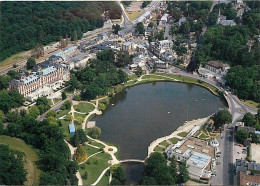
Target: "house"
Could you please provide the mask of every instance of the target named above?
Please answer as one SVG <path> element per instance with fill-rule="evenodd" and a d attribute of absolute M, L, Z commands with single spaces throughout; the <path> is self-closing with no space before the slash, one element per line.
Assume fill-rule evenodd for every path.
<path fill-rule="evenodd" d="M 157 66 L 157 68 L 165 69 L 168 68 L 168 63 L 161 60 L 156 60 L 155 63 Z"/>
<path fill-rule="evenodd" d="M 152 53 L 153 51 L 155 55 L 159 57 L 160 57 L 162 53 L 163 53 L 167 50 L 170 49 L 172 49 L 173 45 L 173 42 L 170 40 L 164 40 L 160 41 L 156 41 L 151 47 Z"/>
<path fill-rule="evenodd" d="M 169 145 L 171 146 L 167 147 L 165 151 L 168 157 L 168 158 L 175 157 L 177 161 L 186 161 L 188 168 L 189 174 L 192 179 L 200 180 L 202 178 L 210 178 L 212 171 L 213 165 L 215 164 L 215 160 L 216 142 L 212 142 L 213 146 L 209 145 L 208 142 L 194 137 L 189 136 L 186 138 L 174 145 Z"/>
<path fill-rule="evenodd" d="M 226 64 L 222 63 L 224 62 L 218 61 L 208 61 L 205 66 L 205 68 L 211 71 L 221 75 L 225 76 L 230 68 L 230 65 Z"/>
<path fill-rule="evenodd" d="M 159 23 L 159 25 L 165 26 L 168 21 L 169 17 L 169 14 L 164 14 L 161 19 Z"/>
<path fill-rule="evenodd" d="M 232 20 L 222 20 L 218 23 L 221 25 L 226 26 L 234 26 L 237 24 Z"/>
<path fill-rule="evenodd" d="M 127 42 L 125 42 L 122 46 L 122 50 L 124 51 L 128 51 L 129 53 L 132 49 L 133 45 L 133 43 L 129 41 Z"/>
<path fill-rule="evenodd" d="M 249 175 L 243 172 L 239 172 L 238 180 L 237 185 L 250 185 L 259 186 L 260 184 L 260 175 Z"/>
<path fill-rule="evenodd" d="M 69 124 L 69 133 L 71 134 L 75 134 L 75 128 L 74 124 Z"/>
<path fill-rule="evenodd" d="M 182 23 L 186 22 L 188 20 L 184 17 L 180 19 L 179 18 L 178 26 L 180 27 Z"/>

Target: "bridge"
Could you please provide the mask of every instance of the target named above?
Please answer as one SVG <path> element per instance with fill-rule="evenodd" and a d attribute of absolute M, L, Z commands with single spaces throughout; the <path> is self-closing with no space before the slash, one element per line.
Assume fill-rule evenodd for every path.
<path fill-rule="evenodd" d="M 120 163 L 133 162 L 144 163 L 144 160 L 132 159 L 125 159 L 127 160 L 122 160 L 118 162 Z"/>

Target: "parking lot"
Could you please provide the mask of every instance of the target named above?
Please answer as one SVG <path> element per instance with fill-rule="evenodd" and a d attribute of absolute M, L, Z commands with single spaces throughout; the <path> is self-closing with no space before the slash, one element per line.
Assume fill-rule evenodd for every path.
<path fill-rule="evenodd" d="M 245 159 L 247 155 L 247 152 L 246 147 L 245 147 L 240 144 L 235 144 L 234 147 L 233 160 L 236 161 L 236 159 Z"/>

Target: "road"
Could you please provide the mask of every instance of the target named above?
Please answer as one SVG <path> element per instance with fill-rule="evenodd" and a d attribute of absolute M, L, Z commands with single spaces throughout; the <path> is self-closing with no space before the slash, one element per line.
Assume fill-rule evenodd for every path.
<path fill-rule="evenodd" d="M 175 21 L 171 19 L 167 25 L 166 26 L 164 35 L 164 39 L 172 40 L 172 35 L 171 37 L 170 31 L 171 27 L 174 22 Z"/>

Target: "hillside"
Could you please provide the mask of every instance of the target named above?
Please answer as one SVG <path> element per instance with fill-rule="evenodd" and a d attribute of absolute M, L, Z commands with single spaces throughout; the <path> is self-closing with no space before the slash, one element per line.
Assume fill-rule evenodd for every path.
<path fill-rule="evenodd" d="M 120 18 L 121 14 L 121 8 L 114 2 L 30 2 L 1 2 L 0 7 L 1 16 L 0 19 L 0 61 L 2 61 L 8 57 L 21 51 L 30 50 L 38 44 L 46 45 L 47 44 L 54 41 L 58 41 L 61 37 L 65 38 L 66 36 L 70 37 L 76 32 L 79 40 L 81 38 L 83 33 L 87 31 L 102 27 L 104 22 L 102 17 L 103 11 L 109 11 L 110 18 Z"/>
<path fill-rule="evenodd" d="M 25 185 L 39 185 L 39 179 L 40 173 L 41 171 L 37 168 L 36 163 L 39 159 L 39 157 L 35 150 L 28 146 L 23 140 L 16 138 L 12 138 L 8 136 L 0 135 L 0 144 L 3 144 L 8 145 L 10 149 L 18 151 L 23 152 L 25 153 L 26 163 L 24 166 L 24 167 L 27 171 L 28 172 L 26 178 L 27 178 L 27 182 L 26 180 Z"/>

